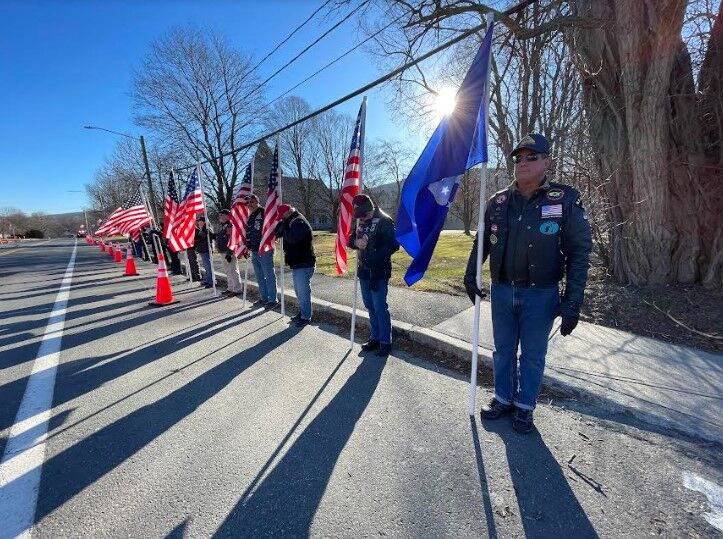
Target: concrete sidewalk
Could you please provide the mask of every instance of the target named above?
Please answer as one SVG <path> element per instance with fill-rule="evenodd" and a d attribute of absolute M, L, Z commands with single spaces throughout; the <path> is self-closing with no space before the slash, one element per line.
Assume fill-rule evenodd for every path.
<path fill-rule="evenodd" d="M 612 413 L 624 412 L 659 428 L 674 428 L 692 436 L 723 443 L 723 356 L 667 343 L 602 326 L 581 322 L 570 337 L 562 337 L 557 330 L 559 320 L 554 327 L 547 358 L 546 384 L 574 394 L 583 401 L 591 402 Z M 473 310 L 467 298 L 438 293 L 420 292 L 413 289 L 389 287 L 389 302 L 395 334 L 436 350 L 468 360 L 471 356 Z M 315 274 L 312 283 L 314 310 L 349 319 L 353 293 L 353 280 Z M 480 360 L 490 366 L 493 347 L 490 307 L 489 302 L 482 302 L 480 333 Z M 291 277 L 288 269 L 286 276 L 287 297 L 295 304 Z M 362 321 L 368 319 L 359 294 L 358 313 Z M 249 268 L 249 283 L 252 290 L 256 291 L 252 267 Z M 224 283 L 226 276 L 217 274 Z"/>
<path fill-rule="evenodd" d="M 592 400 L 615 411 L 627 410 L 648 422 L 663 427 L 671 426 L 684 432 L 710 440 L 723 442 L 723 356 L 667 343 L 623 331 L 583 322 L 567 337 L 562 337 L 558 332 L 559 320 L 554 326 L 547 357 L 546 377 L 550 381 L 585 391 Z M 474 308 L 468 309 L 437 325 L 433 329 L 451 337 L 471 343 Z M 480 346 L 490 353 L 493 349 L 490 303 L 482 302 L 480 330 Z"/>

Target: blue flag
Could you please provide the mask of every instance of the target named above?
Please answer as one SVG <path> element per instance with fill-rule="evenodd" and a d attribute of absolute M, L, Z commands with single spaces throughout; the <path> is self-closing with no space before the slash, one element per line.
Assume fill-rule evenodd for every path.
<path fill-rule="evenodd" d="M 460 181 L 465 171 L 475 165 L 487 161 L 487 90 L 491 52 L 491 44 L 494 24 L 490 21 L 482 44 L 456 96 L 456 106 L 454 112 L 443 119 L 434 132 L 403 185 L 397 217 L 397 239 L 413 259 L 405 275 L 405 281 L 409 287 L 424 276 Z"/>

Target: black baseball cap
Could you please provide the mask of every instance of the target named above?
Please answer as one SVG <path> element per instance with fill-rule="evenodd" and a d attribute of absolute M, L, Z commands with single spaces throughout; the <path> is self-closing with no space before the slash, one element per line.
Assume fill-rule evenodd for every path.
<path fill-rule="evenodd" d="M 368 195 L 364 194 L 357 194 L 353 199 L 353 218 L 360 218 L 364 216 L 368 212 L 374 210 L 374 205 L 372 199 Z"/>
<path fill-rule="evenodd" d="M 544 136 L 538 133 L 531 133 L 527 135 L 520 141 L 518 143 L 510 154 L 510 158 L 523 149 L 528 149 L 536 153 L 543 154 L 550 154 L 550 143 Z"/>
<path fill-rule="evenodd" d="M 230 210 L 226 209 L 222 209 L 219 211 L 219 215 L 223 215 L 230 216 Z"/>

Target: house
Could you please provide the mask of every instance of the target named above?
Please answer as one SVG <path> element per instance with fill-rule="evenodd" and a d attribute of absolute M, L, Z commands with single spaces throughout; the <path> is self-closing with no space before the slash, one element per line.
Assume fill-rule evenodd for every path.
<path fill-rule="evenodd" d="M 330 193 L 328 187 L 320 180 L 316 178 L 299 178 L 282 175 L 281 184 L 282 201 L 293 206 L 308 219 L 313 229 L 318 230 L 332 229 L 332 217 L 330 213 Z M 255 155 L 253 185 L 254 192 L 259 198 L 261 204 L 265 205 L 267 194 L 267 183 L 273 157 L 273 153 L 269 145 L 262 141 L 259 146 Z"/>

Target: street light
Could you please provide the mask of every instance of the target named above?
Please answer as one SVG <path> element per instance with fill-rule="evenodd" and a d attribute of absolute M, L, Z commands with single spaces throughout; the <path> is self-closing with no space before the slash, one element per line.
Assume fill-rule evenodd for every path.
<path fill-rule="evenodd" d="M 143 135 L 140 135 L 139 139 L 144 163 L 148 186 L 151 208 L 154 220 L 158 223 L 158 218 L 156 212 L 156 205 L 148 159 L 145 143 Z M 99 130 L 103 131 L 135 140 L 133 136 L 128 134 L 96 126 L 87 125 L 83 128 L 91 130 Z"/>

